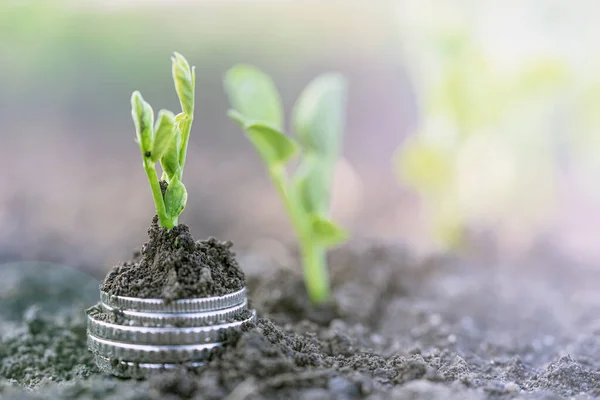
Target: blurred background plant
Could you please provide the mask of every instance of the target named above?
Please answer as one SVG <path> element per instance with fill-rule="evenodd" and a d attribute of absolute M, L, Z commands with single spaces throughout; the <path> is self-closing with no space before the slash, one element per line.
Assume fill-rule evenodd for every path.
<path fill-rule="evenodd" d="M 494 4 L 481 2 L 474 7 L 454 9 L 449 3 L 429 2 L 447 8 L 438 14 L 441 18 L 435 23 L 426 23 L 431 16 L 426 0 L 407 12 L 401 9 L 403 37 L 412 38 L 404 45 L 420 112 L 417 130 L 403 143 L 397 156 L 397 169 L 401 180 L 420 194 L 424 204 L 423 211 L 434 236 L 442 246 L 454 248 L 465 245 L 465 232 L 471 230 L 491 228 L 498 234 L 516 239 L 530 239 L 549 222 L 556 192 L 554 186 L 556 174 L 555 156 L 556 142 L 554 113 L 567 82 L 567 66 L 558 56 L 542 49 L 534 49 L 523 56 L 509 55 L 510 59 L 502 60 L 504 47 L 485 42 L 491 39 L 484 36 L 480 25 L 484 9 Z M 518 51 L 522 43 L 513 42 L 511 50 Z M 527 42 L 531 30 L 526 31 L 520 41 Z"/>
<path fill-rule="evenodd" d="M 401 181 L 418 193 L 429 234 L 443 248 L 470 247 L 469 236 L 492 231 L 495 240 L 504 248 L 524 250 L 542 236 L 549 236 L 560 242 L 560 231 L 582 215 L 560 220 L 561 207 L 573 207 L 560 201 L 566 197 L 582 199 L 572 185 L 574 175 L 580 178 L 597 163 L 600 155 L 598 121 L 600 103 L 595 94 L 600 71 L 589 68 L 599 58 L 590 51 L 600 32 L 587 23 L 590 13 L 597 16 L 598 6 L 590 2 L 580 2 L 575 6 L 556 1 L 495 2 L 486 0 L 449 2 L 431 1 L 402 3 L 398 11 L 404 52 L 420 111 L 416 128 L 402 144 L 396 155 L 396 170 Z M 582 186 L 598 187 L 592 179 Z"/>
<path fill-rule="evenodd" d="M 347 76 L 351 87 L 342 161 L 337 164 L 332 200 L 332 217 L 356 236 L 379 236 L 405 241 L 422 250 L 452 246 L 466 247 L 471 240 L 464 232 L 490 231 L 506 251 L 524 251 L 543 236 L 574 256 L 600 257 L 600 183 L 600 58 L 596 49 L 600 32 L 600 3 L 593 0 L 570 2 L 555 0 L 467 0 L 343 1 L 77 1 L 0 1 L 0 156 L 8 169 L 0 193 L 0 260 L 40 259 L 68 263 L 97 271 L 129 256 L 144 238 L 152 205 L 135 152 L 128 106 L 130 92 L 139 88 L 148 102 L 169 109 L 178 109 L 177 98 L 164 74 L 172 50 L 180 51 L 197 66 L 195 123 L 189 147 L 186 186 L 191 200 L 181 217 L 199 238 L 211 235 L 233 240 L 237 249 L 248 249 L 290 264 L 289 242 L 293 240 L 284 211 L 253 151 L 225 115 L 228 105 L 220 81 L 226 70 L 239 62 L 255 64 L 278 81 L 285 110 L 288 114 L 306 82 L 322 71 L 337 70 Z"/>

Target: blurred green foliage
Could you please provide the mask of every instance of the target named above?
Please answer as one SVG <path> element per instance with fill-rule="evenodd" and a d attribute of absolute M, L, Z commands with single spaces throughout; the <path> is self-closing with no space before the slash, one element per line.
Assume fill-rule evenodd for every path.
<path fill-rule="evenodd" d="M 512 217 L 522 218 L 518 208 L 537 209 L 540 213 L 530 211 L 531 220 L 520 219 L 521 228 L 540 223 L 548 216 L 543 212 L 552 200 L 555 168 L 551 116 L 559 97 L 565 90 L 569 73 L 565 62 L 557 58 L 542 56 L 520 60 L 516 66 L 506 67 L 496 62 L 491 52 L 471 31 L 461 25 L 446 29 L 436 29 L 425 36 L 419 48 L 408 56 L 420 108 L 419 126 L 396 153 L 396 169 L 401 180 L 420 195 L 434 235 L 440 244 L 447 247 L 458 247 L 464 244 L 464 234 L 468 228 L 491 228 L 501 221 L 510 223 Z"/>

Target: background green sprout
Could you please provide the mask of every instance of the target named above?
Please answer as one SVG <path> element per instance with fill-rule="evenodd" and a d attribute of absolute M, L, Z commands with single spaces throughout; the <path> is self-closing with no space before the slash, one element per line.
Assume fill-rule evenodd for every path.
<path fill-rule="evenodd" d="M 154 123 L 154 114 L 151 106 L 144 100 L 139 92 L 135 91 L 131 96 L 132 115 L 136 130 L 136 140 L 142 153 L 143 163 L 151 188 L 156 209 L 160 223 L 163 227 L 170 229 L 178 224 L 178 218 L 186 206 L 187 198 L 187 192 L 182 179 L 188 144 L 193 118 L 194 107 L 195 67 L 190 67 L 186 59 L 180 53 L 174 53 L 172 59 L 172 73 L 176 91 L 183 111 L 176 116 L 170 110 L 159 110 L 156 123 Z M 161 179 L 169 185 L 163 194 L 156 170 L 156 162 L 160 162 L 163 172 Z"/>
<path fill-rule="evenodd" d="M 466 14 L 461 24 L 445 23 L 445 14 L 440 14 L 440 21 L 427 26 L 406 24 L 406 37 L 422 37 L 416 46 L 407 45 L 405 51 L 420 110 L 418 126 L 399 148 L 395 158 L 395 168 L 401 181 L 419 195 L 433 238 L 441 248 L 458 249 L 468 246 L 468 232 L 475 230 L 490 230 L 514 238 L 513 232 L 540 229 L 549 217 L 550 205 L 556 197 L 554 183 L 556 175 L 555 150 L 558 146 L 551 134 L 556 124 L 554 113 L 564 92 L 567 75 L 566 65 L 553 55 L 540 53 L 534 57 L 519 59 L 508 67 L 499 61 L 493 46 L 486 46 L 473 29 Z"/>
<path fill-rule="evenodd" d="M 279 93 L 270 77 L 252 66 L 239 65 L 230 69 L 225 76 L 224 85 L 233 109 L 228 112 L 229 116 L 240 125 L 262 158 L 284 204 L 299 243 L 302 258 L 305 283 L 309 297 L 315 303 L 323 303 L 329 297 L 329 282 L 326 263 L 326 251 L 347 239 L 347 233 L 329 219 L 331 191 L 334 168 L 339 155 L 344 126 L 347 85 L 345 80 L 340 74 L 334 73 L 323 74 L 312 81 L 304 90 L 297 101 L 292 114 L 292 126 L 297 142 L 285 134 L 283 128 L 284 123 L 283 110 Z M 300 152 L 300 164 L 291 177 L 287 174 L 286 165 Z"/>

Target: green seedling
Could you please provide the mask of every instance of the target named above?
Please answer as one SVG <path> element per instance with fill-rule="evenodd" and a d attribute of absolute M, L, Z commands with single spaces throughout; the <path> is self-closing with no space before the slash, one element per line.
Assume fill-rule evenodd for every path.
<path fill-rule="evenodd" d="M 143 166 L 148 178 L 152 192 L 156 210 L 161 226 L 170 229 L 178 224 L 178 218 L 186 206 L 187 198 L 187 192 L 182 179 L 194 109 L 195 67 L 190 67 L 186 59 L 180 53 L 174 53 L 172 59 L 172 73 L 176 91 L 183 111 L 175 116 L 172 112 L 164 109 L 159 111 L 155 123 L 152 107 L 144 100 L 139 92 L 135 91 L 131 96 L 132 115 L 136 130 L 136 141 L 140 148 L 143 160 Z M 166 191 L 162 191 L 156 168 L 159 161 L 163 171 L 161 180 L 167 183 Z"/>
<path fill-rule="evenodd" d="M 326 251 L 346 240 L 347 233 L 329 219 L 331 189 L 335 165 L 339 156 L 344 125 L 347 83 L 341 74 L 330 73 L 319 76 L 305 88 L 294 107 L 291 124 L 297 141 L 285 134 L 283 128 L 284 122 L 283 109 L 278 91 L 270 77 L 252 66 L 238 65 L 228 71 L 224 80 L 225 89 L 233 108 L 228 113 L 229 117 L 239 124 L 263 160 L 283 202 L 298 240 L 303 263 L 304 278 L 309 298 L 315 303 L 321 303 L 327 300 L 329 295 L 329 283 L 326 261 Z M 289 174 L 286 167 L 298 153 L 300 157 L 299 166 L 293 174 Z"/>

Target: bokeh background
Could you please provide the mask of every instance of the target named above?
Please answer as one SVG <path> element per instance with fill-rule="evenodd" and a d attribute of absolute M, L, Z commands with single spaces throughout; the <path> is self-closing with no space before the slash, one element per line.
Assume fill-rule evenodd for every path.
<path fill-rule="evenodd" d="M 501 257 L 519 256 L 543 240 L 574 259 L 600 258 L 600 111 L 600 3 L 594 0 L 562 1 L 557 0 L 239 1 L 4 1 L 0 2 L 0 156 L 2 172 L 0 195 L 0 261 L 37 260 L 60 262 L 90 271 L 103 271 L 141 246 L 154 209 L 135 140 L 129 102 L 130 93 L 138 88 L 154 108 L 179 109 L 170 74 L 171 51 L 181 51 L 197 69 L 196 113 L 186 168 L 189 202 L 181 218 L 198 238 L 213 236 L 234 241 L 236 248 L 284 258 L 293 239 L 284 211 L 253 148 L 225 114 L 228 104 L 222 88 L 222 76 L 229 67 L 240 62 L 255 64 L 273 76 L 289 112 L 302 88 L 319 73 L 335 70 L 345 73 L 350 83 L 346 137 L 334 187 L 333 217 L 357 237 L 380 237 L 406 242 L 417 252 L 470 250 L 491 241 Z"/>

